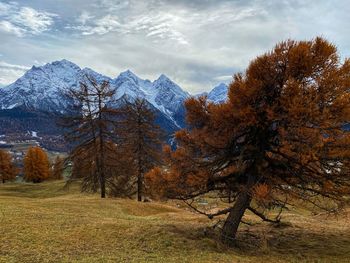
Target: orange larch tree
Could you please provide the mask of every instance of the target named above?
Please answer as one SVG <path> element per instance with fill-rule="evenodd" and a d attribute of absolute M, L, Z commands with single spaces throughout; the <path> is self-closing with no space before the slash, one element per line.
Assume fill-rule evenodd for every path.
<path fill-rule="evenodd" d="M 115 97 L 116 89 L 110 85 L 108 81 L 98 82 L 92 75 L 85 75 L 78 88 L 74 87 L 68 90 L 67 96 L 74 104 L 70 112 L 61 119 L 60 125 L 65 128 L 65 139 L 73 146 L 68 158 L 73 164 L 72 175 L 68 183 L 78 178 L 82 180 L 82 191 L 89 191 L 96 192 L 100 189 L 101 198 L 105 198 L 109 191 L 114 193 L 122 189 L 124 185 L 115 185 L 122 180 L 116 179 L 116 176 L 125 176 L 117 172 L 118 162 L 119 156 L 116 147 L 119 138 L 115 132 L 116 126 L 118 125 L 119 111 L 112 107 L 115 101 Z"/>
<path fill-rule="evenodd" d="M 144 175 L 155 166 L 160 164 L 162 160 L 162 153 L 161 149 L 163 133 L 160 128 L 155 122 L 155 115 L 146 99 L 137 98 L 133 101 L 124 101 L 124 105 L 120 109 L 121 117 L 115 133 L 120 137 L 120 141 L 119 145 L 125 156 L 129 161 L 124 162 L 130 175 L 130 179 L 136 178 L 136 188 L 138 202 L 143 200 L 141 199 L 145 197 L 144 180 Z"/>
<path fill-rule="evenodd" d="M 210 103 L 205 97 L 189 99 L 186 104 L 188 128 L 178 132 L 176 136 L 178 147 L 174 153 L 168 148 L 169 168 L 151 172 L 148 179 L 156 187 L 164 187 L 163 192 L 169 197 L 187 200 L 212 191 L 229 203 L 226 209 L 207 215 L 211 218 L 218 215 L 228 214 L 222 229 L 221 240 L 227 244 L 232 244 L 235 240 L 236 233 L 245 211 L 249 210 L 266 221 L 276 222 L 280 221 L 280 214 L 272 221 L 266 215 L 265 210 L 272 207 L 284 208 L 289 197 L 298 198 L 321 208 L 334 211 L 340 208 L 346 196 L 350 191 L 350 133 L 344 127 L 350 120 L 350 59 L 341 62 L 335 46 L 320 37 L 310 41 L 286 41 L 279 44 L 271 51 L 253 60 L 244 74 L 236 74 L 229 88 L 228 100 L 221 104 Z M 332 208 L 324 204 L 334 203 Z M 325 198 L 333 202 L 322 202 Z"/>
<path fill-rule="evenodd" d="M 3 150 L 0 149 L 0 181 L 2 181 L 2 183 L 5 183 L 6 181 L 15 179 L 17 172 L 17 170 L 13 164 L 11 155 L 7 152 Z"/>
<path fill-rule="evenodd" d="M 24 179 L 27 181 L 31 181 L 34 183 L 39 183 L 49 178 L 50 176 L 50 165 L 49 160 L 47 155 L 43 149 L 39 147 L 30 147 L 27 152 L 24 158 Z"/>

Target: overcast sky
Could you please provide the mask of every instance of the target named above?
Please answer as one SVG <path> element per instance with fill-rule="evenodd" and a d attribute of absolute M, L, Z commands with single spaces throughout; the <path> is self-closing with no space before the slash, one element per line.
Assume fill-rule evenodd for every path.
<path fill-rule="evenodd" d="M 338 46 L 342 58 L 350 56 L 350 0 L 329 1 L 287 0 L 178 0 L 22 0 L 12 1 L 0 0 L 0 85 L 4 86 L 14 81 L 33 65 L 40 65 L 65 58 L 83 67 L 88 67 L 114 78 L 122 71 L 129 69 L 142 78 L 155 79 L 163 72 L 190 93 L 197 93 L 209 90 L 215 85 L 221 82 L 229 82 L 235 72 L 242 71 L 254 57 L 272 48 L 277 42 L 291 38 L 299 40 L 310 39 L 320 35 L 331 41 Z"/>

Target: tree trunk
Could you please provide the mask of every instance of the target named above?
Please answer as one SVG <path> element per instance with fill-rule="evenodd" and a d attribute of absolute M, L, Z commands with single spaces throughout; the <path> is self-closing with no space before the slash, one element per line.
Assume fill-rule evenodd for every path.
<path fill-rule="evenodd" d="M 140 173 L 138 177 L 138 183 L 137 181 L 138 186 L 137 193 L 137 197 L 138 201 L 142 201 L 142 181 Z"/>
<path fill-rule="evenodd" d="M 221 235 L 221 239 L 223 243 L 229 245 L 233 245 L 239 225 L 244 214 L 246 209 L 249 207 L 251 201 L 251 197 L 248 193 L 247 191 L 244 191 L 239 194 L 235 203 L 227 218 L 223 227 Z"/>
<path fill-rule="evenodd" d="M 138 123 L 137 127 L 138 131 L 138 144 L 137 148 L 138 158 L 138 179 L 137 184 L 138 190 L 137 188 L 138 200 L 139 202 L 142 201 L 143 189 L 143 174 L 141 164 L 142 166 L 141 153 L 142 146 L 141 144 L 142 140 L 141 127 L 141 117 L 139 114 L 138 119 Z"/>
<path fill-rule="evenodd" d="M 100 177 L 100 182 L 101 194 L 101 198 L 105 198 L 106 196 L 106 192 L 105 181 L 105 177 L 103 173 L 102 173 Z"/>
<path fill-rule="evenodd" d="M 137 187 L 137 198 L 139 202 L 142 201 L 143 189 L 143 175 L 141 165 L 141 161 L 140 152 L 138 155 L 138 170 Z"/>
<path fill-rule="evenodd" d="M 2 183 L 5 184 L 5 179 L 2 179 Z"/>
<path fill-rule="evenodd" d="M 99 163 L 100 167 L 97 168 L 100 170 L 100 182 L 101 194 L 101 198 L 105 198 L 106 196 L 106 187 L 105 158 L 105 152 L 104 141 L 103 132 L 104 134 L 102 123 L 102 110 L 103 108 L 101 95 L 102 94 L 98 93 L 98 101 L 99 113 L 98 117 L 99 119 L 98 126 L 99 134 L 98 132 L 99 140 Z"/>
<path fill-rule="evenodd" d="M 250 194 L 250 191 L 254 185 L 256 181 L 256 177 L 251 173 L 247 173 L 247 182 L 245 187 L 238 195 L 234 205 L 231 210 L 224 224 L 221 235 L 221 239 L 223 243 L 229 245 L 234 245 L 235 239 L 239 225 L 244 214 L 246 210 L 249 206 L 251 202 L 252 198 Z"/>

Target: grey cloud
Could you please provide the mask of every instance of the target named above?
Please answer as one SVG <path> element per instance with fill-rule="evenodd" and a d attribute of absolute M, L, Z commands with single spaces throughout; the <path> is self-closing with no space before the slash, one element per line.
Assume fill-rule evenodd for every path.
<path fill-rule="evenodd" d="M 309 0 L 274 1 L 270 0 L 176 0 L 151 0 L 147 1 L 133 0 L 62 0 L 58 1 L 18 0 L 17 10 L 27 7 L 44 12 L 56 14 L 60 17 L 53 17 L 54 24 L 49 25 L 50 30 L 43 34 L 33 35 L 19 40 L 17 36 L 23 34 L 22 30 L 5 23 L 11 34 L 0 33 L 0 50 L 3 55 L 2 60 L 12 64 L 29 65 L 35 61 L 48 62 L 64 58 L 71 60 L 81 66 L 86 66 L 114 78 L 121 70 L 130 69 L 143 78 L 155 79 L 162 73 L 166 74 L 188 91 L 195 93 L 210 89 L 219 82 L 229 82 L 233 74 L 244 69 L 256 56 L 269 50 L 278 42 L 290 38 L 299 40 L 312 38 L 320 34 L 337 45 L 342 56 L 350 56 L 350 37 L 347 31 L 350 26 L 348 15 L 350 11 L 350 4 L 347 0 L 334 1 L 328 0 L 316 2 Z M 6 7 L 0 4 L 0 16 Z M 0 78 L 7 78 L 4 73 L 0 71 Z M 9 22 L 13 21 L 0 19 Z"/>
<path fill-rule="evenodd" d="M 8 84 L 9 83 L 13 82 L 18 78 L 24 74 L 29 68 L 29 67 L 21 65 L 16 65 L 5 62 L 0 60 L 0 86 L 4 86 Z"/>
<path fill-rule="evenodd" d="M 7 3 L 0 3 L 0 30 L 4 32 L 13 34 L 19 37 L 22 37 L 27 34 L 32 34 L 36 35 L 48 30 L 53 23 L 53 18 L 58 16 L 55 14 L 46 12 L 42 12 L 27 6 L 19 6 L 17 2 L 11 2 Z"/>

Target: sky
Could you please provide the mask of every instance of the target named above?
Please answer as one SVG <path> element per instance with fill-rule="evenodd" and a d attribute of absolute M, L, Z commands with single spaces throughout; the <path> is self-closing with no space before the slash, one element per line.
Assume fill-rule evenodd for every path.
<path fill-rule="evenodd" d="M 344 0 L 288 0 L 137 0 L 20 0 L 14 1 L 0 0 L 0 86 L 5 86 L 13 82 L 33 65 L 39 66 L 56 60 L 67 59 L 82 67 L 89 67 L 100 73 L 113 78 L 123 71 L 129 69 L 142 78 L 153 80 L 163 73 L 172 79 L 184 89 L 193 94 L 210 90 L 221 82 L 229 83 L 234 73 L 242 72 L 255 57 L 273 48 L 275 44 L 286 39 L 307 40 L 320 36 L 324 37 L 336 45 L 342 58 L 350 57 L 350 0 Z"/>

